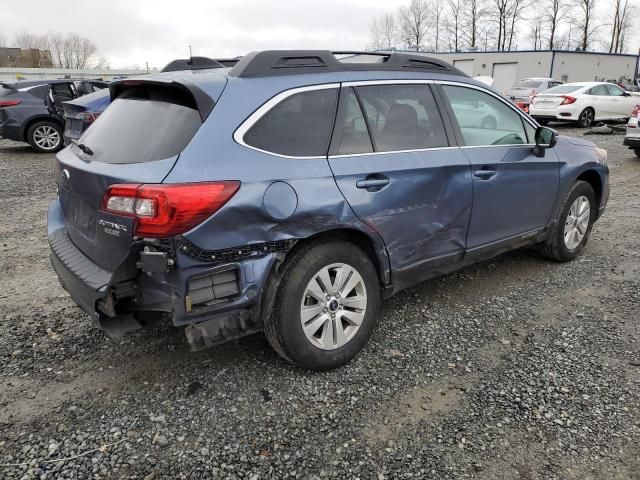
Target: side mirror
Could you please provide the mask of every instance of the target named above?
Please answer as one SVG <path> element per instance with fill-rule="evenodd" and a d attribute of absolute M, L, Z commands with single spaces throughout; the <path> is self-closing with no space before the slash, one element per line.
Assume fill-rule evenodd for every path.
<path fill-rule="evenodd" d="M 631 93 L 627 91 L 624 91 L 622 95 L 626 97 L 631 96 Z"/>
<path fill-rule="evenodd" d="M 549 148 L 553 148 L 557 143 L 558 133 L 554 130 L 550 128 L 542 126 L 540 126 L 536 129 L 535 136 L 535 142 L 536 144 L 533 150 L 535 155 L 539 157 L 545 157 L 545 150 Z"/>

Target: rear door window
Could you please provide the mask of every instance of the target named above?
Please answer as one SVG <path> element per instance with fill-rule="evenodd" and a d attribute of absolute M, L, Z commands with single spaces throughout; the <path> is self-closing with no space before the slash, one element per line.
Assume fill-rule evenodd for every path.
<path fill-rule="evenodd" d="M 606 88 L 610 96 L 623 96 L 625 92 L 624 91 L 624 90 L 616 85 L 610 84 L 606 84 Z"/>
<path fill-rule="evenodd" d="M 344 89 L 341 95 L 346 97 L 341 101 L 341 105 L 336 124 L 335 136 L 340 137 L 335 139 L 337 146 L 337 155 L 343 155 L 369 153 L 373 153 L 373 148 L 367 127 L 365 118 L 358 99 L 353 89 L 350 87 Z"/>
<path fill-rule="evenodd" d="M 178 155 L 187 145 L 202 124 L 201 118 L 192 97 L 182 91 L 158 87 L 146 86 L 142 88 L 136 88 L 123 92 L 98 118 L 78 141 L 90 148 L 94 153 L 89 160 L 117 164 L 140 163 L 169 158 Z"/>
<path fill-rule="evenodd" d="M 267 152 L 288 156 L 307 157 L 326 156 L 336 111 L 338 94 L 337 88 L 324 88 L 292 94 L 278 103 L 254 123 L 244 135 L 243 140 L 248 145 Z"/>
<path fill-rule="evenodd" d="M 396 85 L 376 85 L 359 87 L 355 88 L 361 100 L 374 145 L 375 150 L 380 152 L 393 151 L 412 150 L 448 146 L 447 138 L 442 120 L 434 98 L 428 86 L 424 84 L 400 84 Z"/>

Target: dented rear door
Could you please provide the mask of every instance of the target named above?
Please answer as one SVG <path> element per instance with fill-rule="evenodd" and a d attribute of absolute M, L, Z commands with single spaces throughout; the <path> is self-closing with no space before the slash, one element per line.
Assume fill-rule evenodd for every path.
<path fill-rule="evenodd" d="M 424 83 L 412 85 L 359 85 L 354 88 L 344 86 L 329 159 L 338 187 L 358 217 L 377 231 L 385 242 L 394 274 L 401 276 L 415 267 L 427 265 L 428 260 L 439 258 L 452 261 L 463 254 L 471 212 L 472 186 L 469 161 L 458 147 L 449 147 L 444 125 L 429 86 Z"/>

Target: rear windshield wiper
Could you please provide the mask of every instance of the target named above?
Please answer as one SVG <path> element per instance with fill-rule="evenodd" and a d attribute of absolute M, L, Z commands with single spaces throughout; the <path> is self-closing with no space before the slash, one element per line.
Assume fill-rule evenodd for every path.
<path fill-rule="evenodd" d="M 89 148 L 89 147 L 81 143 L 74 139 L 71 139 L 71 142 L 75 145 L 84 153 L 91 156 L 95 153 Z"/>

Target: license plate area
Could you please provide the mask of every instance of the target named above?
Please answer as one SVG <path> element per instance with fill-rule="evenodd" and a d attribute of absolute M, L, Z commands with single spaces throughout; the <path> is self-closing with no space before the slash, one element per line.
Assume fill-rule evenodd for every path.
<path fill-rule="evenodd" d="M 65 216 L 65 220 L 82 233 L 86 237 L 93 240 L 95 237 L 95 216 L 96 212 L 94 207 L 88 202 L 81 197 L 65 189 L 60 189 L 61 202 L 63 206 L 63 211 Z"/>

